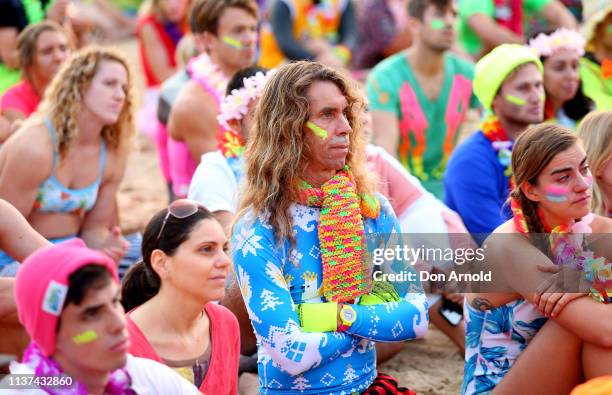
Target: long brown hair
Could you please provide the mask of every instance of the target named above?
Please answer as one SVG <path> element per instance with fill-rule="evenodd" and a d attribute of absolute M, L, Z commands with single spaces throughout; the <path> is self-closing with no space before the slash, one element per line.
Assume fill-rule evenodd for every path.
<path fill-rule="evenodd" d="M 246 169 L 241 202 L 238 218 L 251 209 L 258 215 L 269 215 L 269 220 L 274 229 L 276 242 L 286 239 L 293 241 L 291 229 L 292 223 L 289 208 L 292 202 L 297 201 L 297 186 L 305 167 L 308 155 L 304 131 L 304 127 L 310 116 L 310 105 L 306 92 L 315 81 L 328 81 L 336 85 L 347 100 L 347 118 L 352 129 L 349 140 L 349 152 L 346 160 L 354 176 L 358 194 L 373 193 L 373 187 L 365 166 L 365 148 L 366 142 L 362 129 L 360 113 L 363 107 L 363 102 L 349 81 L 338 72 L 317 62 L 301 61 L 281 66 L 267 83 L 256 108 L 254 125 L 245 151 Z"/>
<path fill-rule="evenodd" d="M 607 216 L 609 210 L 612 210 L 612 203 L 598 185 L 596 174 L 607 162 L 612 160 L 612 111 L 601 111 L 592 113 L 586 116 L 579 127 L 579 136 L 584 144 L 591 170 L 594 176 L 592 209 L 595 213 L 603 216 Z"/>
<path fill-rule="evenodd" d="M 546 254 L 550 256 L 550 249 L 545 235 L 546 231 L 538 213 L 538 204 L 527 197 L 520 187 L 526 182 L 537 187 L 539 176 L 556 155 L 572 147 L 579 140 L 569 129 L 551 124 L 540 124 L 530 127 L 517 138 L 512 153 L 512 169 L 516 187 L 510 192 L 510 198 L 516 199 L 521 206 L 532 240 L 536 246 Z"/>

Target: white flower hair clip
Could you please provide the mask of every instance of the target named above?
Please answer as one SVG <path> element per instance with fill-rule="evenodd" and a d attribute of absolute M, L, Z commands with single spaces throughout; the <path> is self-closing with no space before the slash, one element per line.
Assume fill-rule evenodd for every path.
<path fill-rule="evenodd" d="M 528 47 L 537 57 L 550 56 L 560 49 L 566 49 L 575 51 L 580 56 L 584 55 L 586 41 L 578 32 L 565 28 L 561 28 L 549 35 L 542 33 L 529 41 Z"/>
<path fill-rule="evenodd" d="M 244 86 L 239 89 L 235 89 L 222 100 L 220 107 L 220 113 L 217 117 L 218 122 L 227 130 L 231 130 L 229 123 L 230 120 L 234 120 L 239 121 L 248 113 L 248 106 L 252 100 L 258 99 L 262 95 L 264 86 L 268 80 L 277 70 L 273 69 L 265 73 L 260 71 L 250 77 L 242 79 Z"/>

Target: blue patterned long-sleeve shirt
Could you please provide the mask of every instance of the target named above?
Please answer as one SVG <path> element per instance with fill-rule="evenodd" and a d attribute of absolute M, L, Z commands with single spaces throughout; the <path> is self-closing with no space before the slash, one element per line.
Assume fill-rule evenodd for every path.
<path fill-rule="evenodd" d="M 396 284 L 402 298 L 399 302 L 370 305 L 353 305 L 358 318 L 346 332 L 307 333 L 301 330 L 296 305 L 304 303 L 327 303 L 322 294 L 322 268 L 317 228 L 320 209 L 293 203 L 291 210 L 295 240 L 294 248 L 288 240 L 279 244 L 275 242 L 272 226 L 263 217 L 255 218 L 248 213 L 237 222 L 233 234 L 233 256 L 238 282 L 257 338 L 259 374 L 262 394 L 293 394 L 297 392 L 308 394 L 350 394 L 364 391 L 376 377 L 376 355 L 373 341 L 400 341 L 423 337 L 427 329 L 428 323 L 426 299 L 418 280 Z M 394 234 L 399 233 L 399 225 L 388 202 L 381 195 L 381 212 L 378 218 L 363 220 L 366 235 L 376 235 L 378 242 L 388 243 Z M 392 262 L 388 267 L 396 266 L 393 270 L 415 271 L 401 262 Z"/>

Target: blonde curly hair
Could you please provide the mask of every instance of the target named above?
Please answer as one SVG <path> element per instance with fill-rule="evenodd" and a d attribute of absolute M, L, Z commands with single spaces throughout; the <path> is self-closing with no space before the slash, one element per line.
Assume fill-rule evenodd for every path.
<path fill-rule="evenodd" d="M 123 149 L 134 134 L 133 108 L 134 100 L 133 74 L 127 61 L 121 53 L 111 48 L 98 46 L 90 46 L 74 53 L 62 66 L 45 92 L 44 97 L 36 113 L 35 119 L 48 118 L 55 129 L 60 159 L 64 156 L 69 147 L 71 142 L 78 134 L 77 122 L 78 116 L 82 109 L 82 93 L 88 87 L 103 61 L 114 61 L 123 65 L 127 73 L 128 86 L 123 107 L 115 124 L 103 126 L 101 134 L 108 147 L 113 150 Z"/>
<path fill-rule="evenodd" d="M 246 169 L 239 214 L 235 218 L 243 216 L 247 211 L 252 209 L 256 215 L 269 215 L 269 220 L 274 229 L 277 242 L 286 239 L 294 241 L 291 229 L 293 223 L 288 209 L 292 203 L 298 200 L 297 186 L 308 160 L 308 148 L 306 144 L 304 127 L 310 116 L 310 105 L 307 95 L 307 89 L 316 81 L 326 81 L 335 84 L 347 100 L 347 118 L 352 129 L 349 139 L 349 151 L 346 161 L 352 171 L 357 188 L 357 193 L 361 195 L 374 193 L 373 183 L 367 173 L 365 151 L 366 139 L 362 130 L 361 115 L 364 104 L 362 99 L 350 82 L 340 73 L 317 62 L 301 61 L 282 66 L 269 80 L 257 105 L 254 124 L 245 152 Z"/>

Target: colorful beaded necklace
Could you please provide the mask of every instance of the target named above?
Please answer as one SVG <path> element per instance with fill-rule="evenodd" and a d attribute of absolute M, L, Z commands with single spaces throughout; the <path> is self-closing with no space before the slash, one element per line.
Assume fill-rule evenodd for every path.
<path fill-rule="evenodd" d="M 380 212 L 380 203 L 374 196 L 358 196 L 352 173 L 347 165 L 320 188 L 316 188 L 302 180 L 299 185 L 298 196 L 300 203 L 312 207 L 321 207 L 318 229 L 318 235 L 322 259 L 323 279 L 323 294 L 328 301 L 343 302 L 353 301 L 361 295 L 369 292 L 372 284 L 369 272 L 369 265 L 365 258 L 365 232 L 362 217 L 377 218 Z"/>
<path fill-rule="evenodd" d="M 497 157 L 500 164 L 505 167 L 504 175 L 510 178 L 509 185 L 511 191 L 514 186 L 514 180 L 512 175 L 511 158 L 512 150 L 514 142 L 508 138 L 506 131 L 503 128 L 499 120 L 495 115 L 491 114 L 482 122 L 481 129 L 484 135 L 490 142 L 493 149 L 497 154 Z"/>
<path fill-rule="evenodd" d="M 563 224 L 551 229 L 545 222 L 542 212 L 538 209 L 538 214 L 548 236 L 548 241 L 554 264 L 561 265 L 577 270 L 585 272 L 586 278 L 592 285 L 590 294 L 596 300 L 606 304 L 612 302 L 612 263 L 607 261 L 604 257 L 595 256 L 593 252 L 584 248 L 584 234 L 593 233 L 589 225 L 593 219 L 593 214 L 589 214 L 581 219 L 570 224 Z M 516 199 L 511 198 L 511 207 L 514 225 L 519 232 L 526 235 L 530 233 L 521 205 Z"/>

